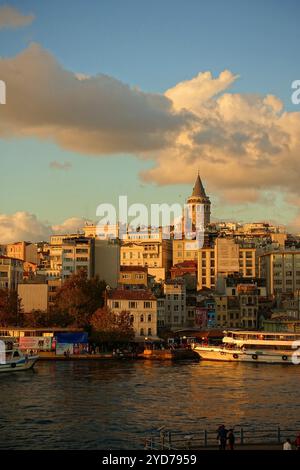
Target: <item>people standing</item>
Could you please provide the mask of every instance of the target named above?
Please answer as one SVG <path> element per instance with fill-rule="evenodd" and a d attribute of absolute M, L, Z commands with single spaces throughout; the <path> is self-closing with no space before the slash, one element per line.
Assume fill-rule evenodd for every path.
<path fill-rule="evenodd" d="M 226 450 L 227 434 L 228 432 L 224 425 L 221 425 L 220 427 L 219 425 L 217 437 L 219 445 L 219 450 Z"/>
<path fill-rule="evenodd" d="M 283 450 L 292 450 L 292 447 L 290 439 L 287 438 L 283 445 Z"/>
<path fill-rule="evenodd" d="M 229 447 L 230 450 L 234 450 L 235 437 L 234 434 L 233 429 L 229 429 L 228 435 L 227 436 Z"/>

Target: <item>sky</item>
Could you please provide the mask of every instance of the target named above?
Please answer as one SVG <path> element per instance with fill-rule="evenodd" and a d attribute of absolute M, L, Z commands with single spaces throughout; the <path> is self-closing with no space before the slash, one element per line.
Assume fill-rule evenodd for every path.
<path fill-rule="evenodd" d="M 183 203 L 190 194 L 198 171 L 212 203 L 212 218 L 246 221 L 268 220 L 286 224 L 296 231 L 300 230 L 299 201 L 300 107 L 291 102 L 291 83 L 300 77 L 298 56 L 300 3 L 296 0 L 247 0 L 173 1 L 116 0 L 4 1 L 0 1 L 0 79 L 6 82 L 7 103 L 0 106 L 0 150 L 1 166 L 0 205 L 0 244 L 21 237 L 37 238 L 68 228 L 72 231 L 86 219 L 97 221 L 96 208 L 102 201 L 117 204 L 119 194 L 128 196 L 129 203 Z"/>

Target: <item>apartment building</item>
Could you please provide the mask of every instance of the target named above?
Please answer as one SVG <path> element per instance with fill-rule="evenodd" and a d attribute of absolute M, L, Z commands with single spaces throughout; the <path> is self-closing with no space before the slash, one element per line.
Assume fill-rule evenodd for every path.
<path fill-rule="evenodd" d="M 294 292 L 300 290 L 300 250 L 294 249 L 285 249 L 281 250 L 276 250 L 265 253 L 259 256 L 259 277 L 266 279 L 267 294 L 273 296 Z"/>
<path fill-rule="evenodd" d="M 124 235 L 121 247 L 121 258 L 120 262 L 122 266 L 140 266 L 147 267 L 149 274 L 154 276 L 157 282 L 164 281 L 166 278 L 172 263 L 172 243 L 170 239 L 164 239 L 162 229 L 152 234 L 148 230 L 125 235 Z"/>
<path fill-rule="evenodd" d="M 11 289 L 16 290 L 19 283 L 22 282 L 23 276 L 23 263 L 22 259 L 14 258 L 2 255 L 0 258 L 0 288 L 5 289 Z"/>
<path fill-rule="evenodd" d="M 87 273 L 87 277 L 90 278 L 94 276 L 95 268 L 94 256 L 95 248 L 94 240 L 90 238 L 80 237 L 76 238 L 70 237 L 72 238 L 64 238 L 62 242 L 62 261 L 61 274 L 62 280 L 69 278 L 72 274 L 77 272 L 83 270 Z"/>
<path fill-rule="evenodd" d="M 38 263 L 38 257 L 37 246 L 34 244 L 29 242 L 23 241 L 19 242 L 13 243 L 6 245 L 6 254 L 8 257 L 15 258 L 36 264 Z"/>
<path fill-rule="evenodd" d="M 148 271 L 146 267 L 140 266 L 120 266 L 119 284 L 126 286 L 138 288 L 146 288 L 148 284 Z"/>
<path fill-rule="evenodd" d="M 256 274 L 256 249 L 251 247 L 240 245 L 232 239 L 222 238 L 217 238 L 214 248 L 204 248 L 198 251 L 198 289 L 200 290 L 204 288 L 216 289 L 217 280 L 218 276 L 227 276 L 234 273 L 239 273 L 246 278 L 253 278 Z"/>
<path fill-rule="evenodd" d="M 164 305 L 165 311 L 165 315 L 164 322 L 165 326 L 173 330 L 175 330 L 186 326 L 187 321 L 186 310 L 186 289 L 184 281 L 178 280 L 169 280 L 164 283 L 164 291 L 165 301 Z"/>
<path fill-rule="evenodd" d="M 136 338 L 143 337 L 157 337 L 157 300 L 151 291 L 145 289 L 141 290 L 113 289 L 107 291 L 106 302 L 109 309 L 116 314 L 126 311 L 130 314 L 131 319 Z"/>

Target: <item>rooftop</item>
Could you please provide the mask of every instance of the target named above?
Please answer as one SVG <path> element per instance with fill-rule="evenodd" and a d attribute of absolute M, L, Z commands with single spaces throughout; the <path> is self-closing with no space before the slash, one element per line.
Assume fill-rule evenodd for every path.
<path fill-rule="evenodd" d="M 107 295 L 108 299 L 115 300 L 156 300 L 156 298 L 151 291 L 150 291 L 146 289 L 134 290 L 115 289 L 107 291 Z"/>
<path fill-rule="evenodd" d="M 137 272 L 135 271 L 143 272 L 147 273 L 147 268 L 142 266 L 120 266 L 120 272 Z"/>

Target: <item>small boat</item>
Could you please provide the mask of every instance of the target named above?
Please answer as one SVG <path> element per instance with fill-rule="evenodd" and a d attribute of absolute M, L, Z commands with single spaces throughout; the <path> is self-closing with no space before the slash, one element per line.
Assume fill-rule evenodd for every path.
<path fill-rule="evenodd" d="M 206 344 L 193 344 L 194 351 L 197 352 L 201 360 L 262 363 L 283 364 L 300 364 L 300 334 L 285 332 L 275 333 L 263 331 L 230 330 L 232 331 L 224 331 L 223 344 L 218 346 Z"/>
<path fill-rule="evenodd" d="M 36 355 L 31 355 L 25 354 L 20 350 L 18 348 L 8 349 L 3 348 L 3 350 L 0 350 L 0 372 L 13 372 L 27 370 L 33 368 L 33 367 L 40 356 Z"/>

